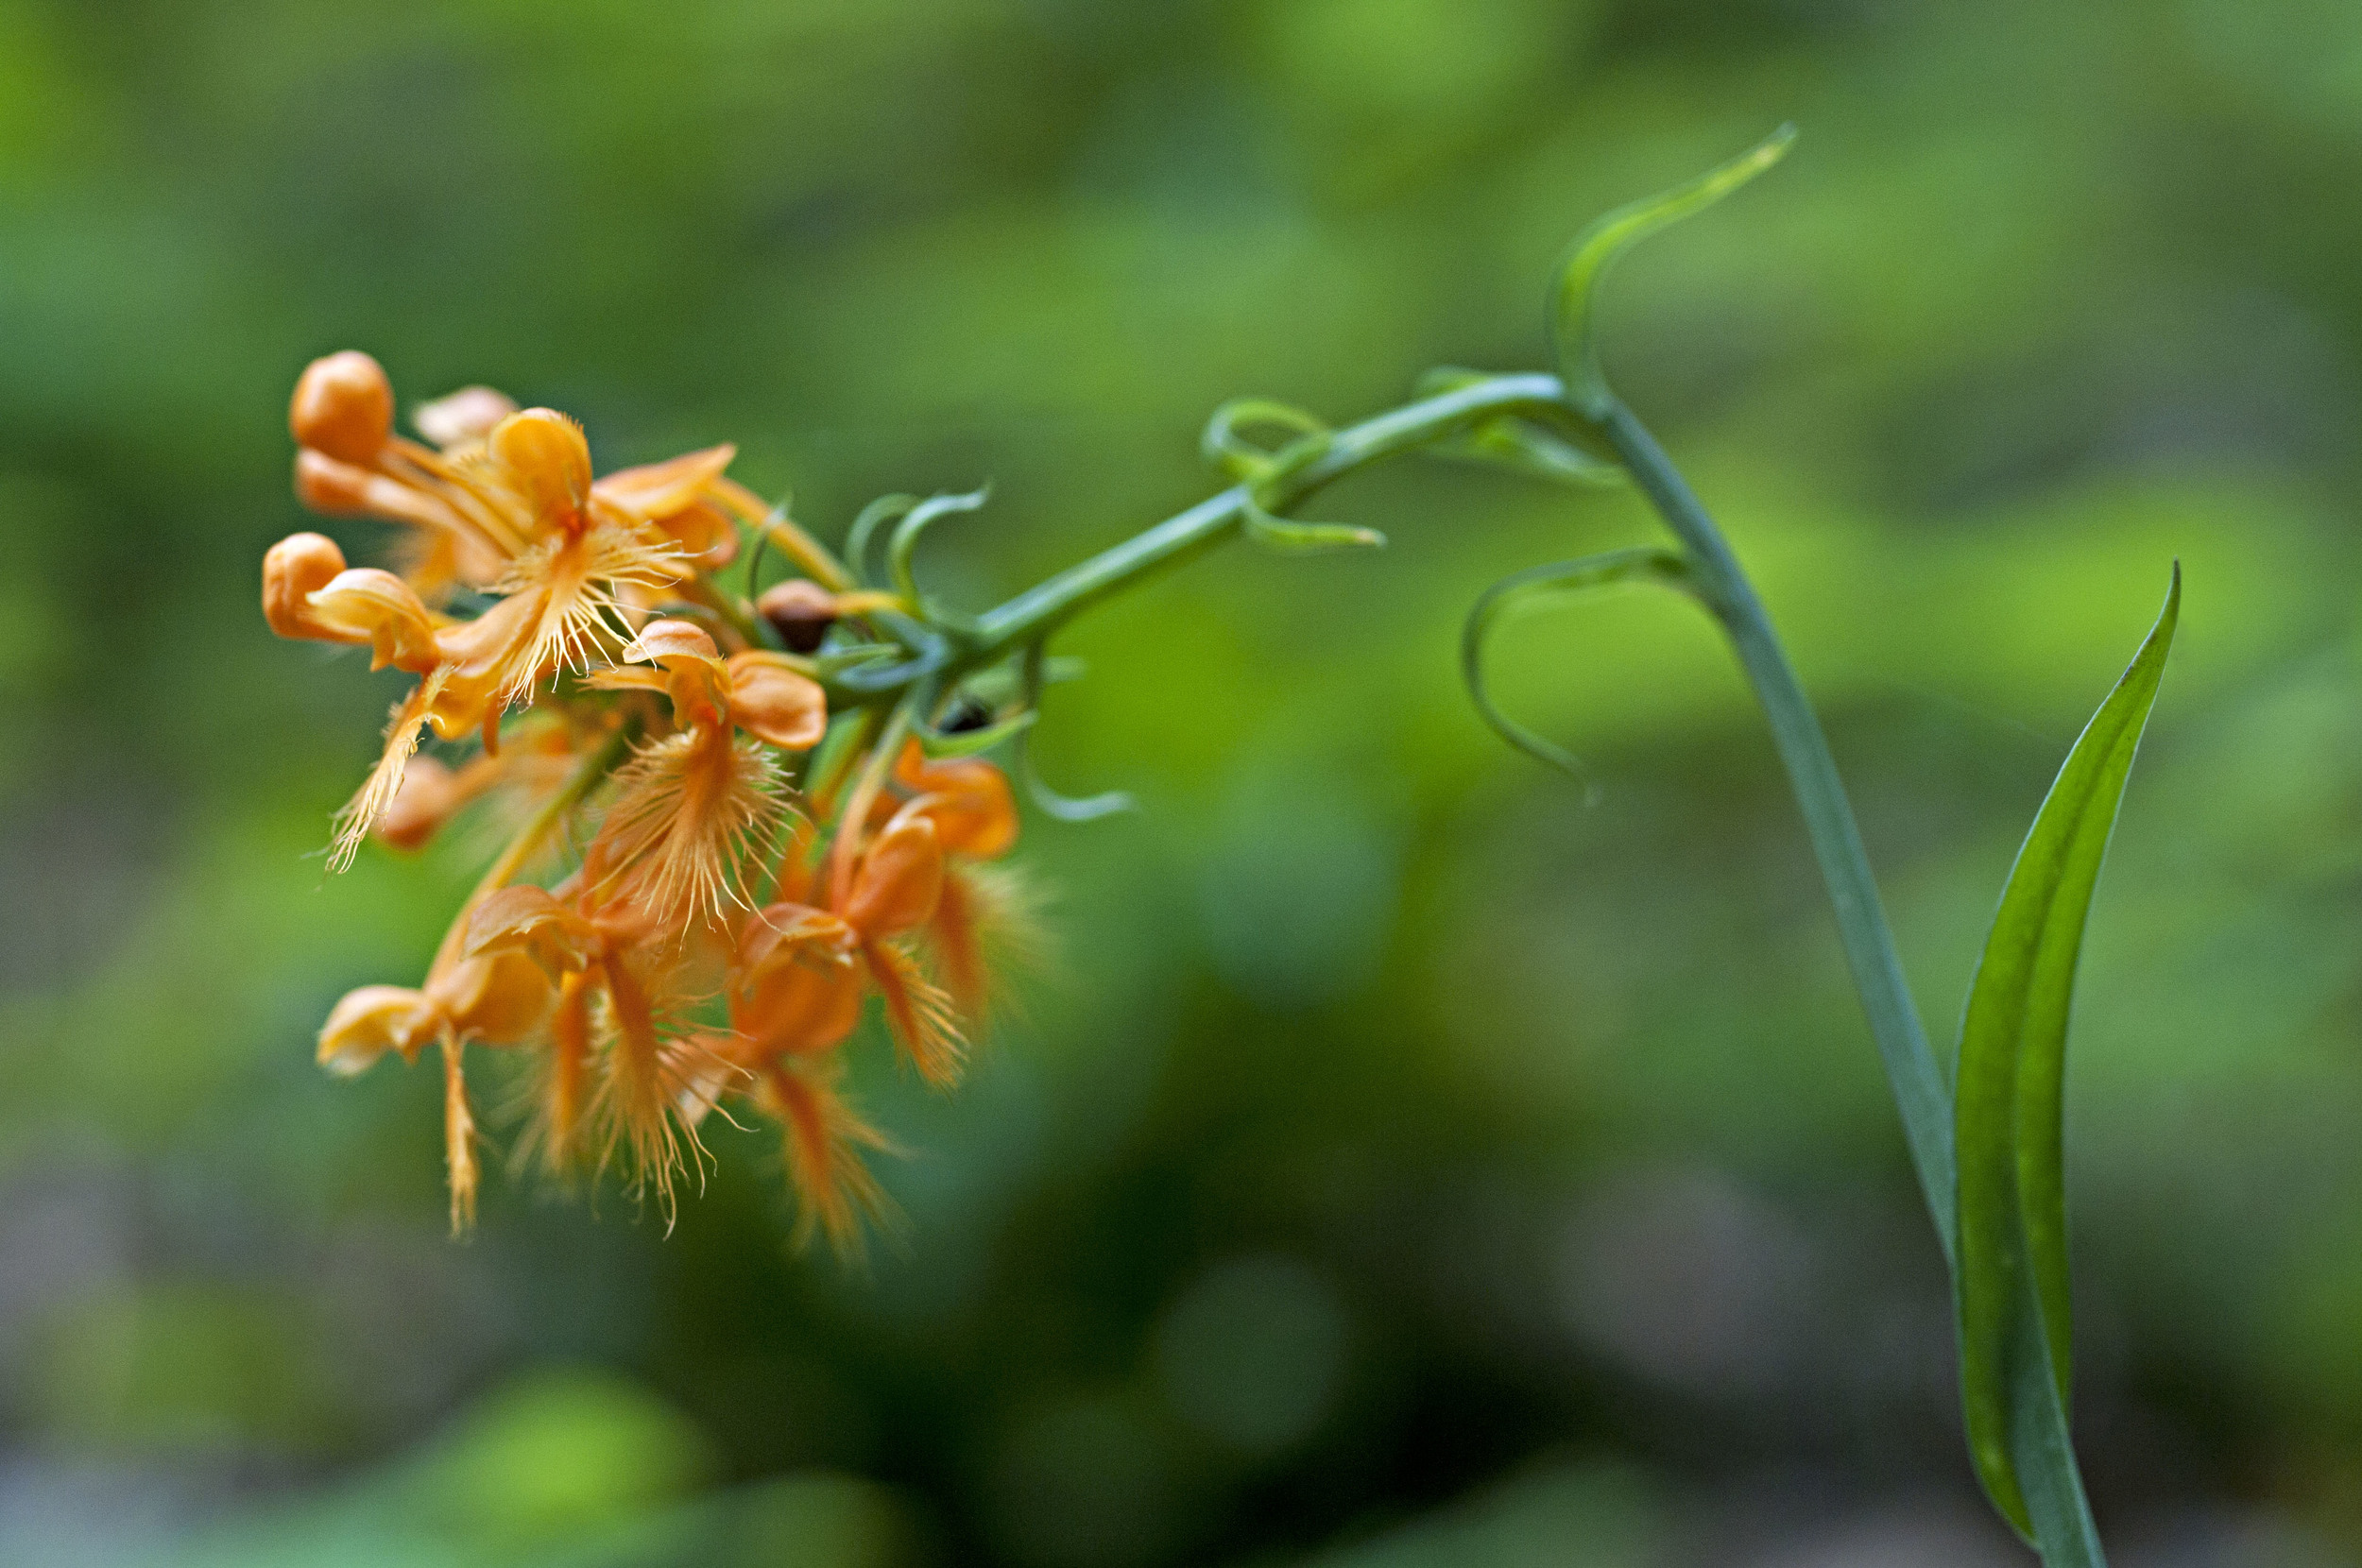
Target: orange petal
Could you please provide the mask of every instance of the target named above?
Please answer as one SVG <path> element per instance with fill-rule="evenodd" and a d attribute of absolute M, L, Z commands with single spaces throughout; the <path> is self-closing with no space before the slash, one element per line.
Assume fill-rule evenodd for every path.
<path fill-rule="evenodd" d="M 710 502 L 702 502 L 657 520 L 656 526 L 693 563 L 710 571 L 727 565 L 736 557 L 740 539 L 731 517 Z"/>
<path fill-rule="evenodd" d="M 470 914 L 463 954 L 470 957 L 509 950 L 525 952 L 553 973 L 581 969 L 590 961 L 597 946 L 597 933 L 586 919 L 540 887 L 523 884 L 499 889 L 480 902 Z"/>
<path fill-rule="evenodd" d="M 817 956 L 836 963 L 847 961 L 858 939 L 850 927 L 837 915 L 798 902 L 775 902 L 750 914 L 741 928 L 735 963 L 741 975 L 757 975 L 774 964 Z"/>
<path fill-rule="evenodd" d="M 588 443 L 579 424 L 563 415 L 546 408 L 531 408 L 508 417 L 493 427 L 486 438 L 491 457 L 506 468 L 541 526 L 578 527 L 591 488 L 591 469 Z"/>
<path fill-rule="evenodd" d="M 318 1036 L 317 1059 L 319 1065 L 337 1076 L 350 1076 L 365 1070 L 390 1049 L 407 1058 L 438 1033 L 441 1021 L 438 1007 L 421 991 L 385 985 L 368 985 L 351 991 L 335 1004 Z"/>
<path fill-rule="evenodd" d="M 650 622 L 620 653 L 625 662 L 648 662 L 673 668 L 677 660 L 693 659 L 711 660 L 720 656 L 711 637 L 693 622 L 677 619 L 663 619 Z"/>
<path fill-rule="evenodd" d="M 828 721 L 826 692 L 817 683 L 758 652 L 736 655 L 727 661 L 730 720 L 741 728 L 781 749 L 802 751 L 816 745 L 826 733 Z"/>
<path fill-rule="evenodd" d="M 413 412 L 412 424 L 425 437 L 445 451 L 482 438 L 505 417 L 517 412 L 517 404 L 505 395 L 488 387 L 470 385 L 419 406 Z"/>
<path fill-rule="evenodd" d="M 941 1088 L 956 1083 L 962 1069 L 965 1048 L 950 998 L 929 980 L 916 957 L 902 945 L 892 943 L 867 943 L 862 955 L 883 999 L 887 1020 L 898 1044 L 928 1084 Z"/>
<path fill-rule="evenodd" d="M 532 1033 L 549 1009 L 554 991 L 548 976 L 531 956 L 521 950 L 503 950 L 465 959 L 428 981 L 427 992 L 460 1035 L 496 1045 L 512 1045 Z"/>
<path fill-rule="evenodd" d="M 659 520 L 696 505 L 735 457 L 735 445 L 724 444 L 657 463 L 620 469 L 599 478 L 591 488 L 599 499 L 623 507 L 651 521 Z"/>
<path fill-rule="evenodd" d="M 897 781 L 927 797 L 926 813 L 934 821 L 945 850 L 985 860 L 998 857 L 1015 845 L 1019 827 L 1013 791 L 1001 770 L 983 758 L 927 759 L 916 741 L 912 741 L 897 761 Z"/>
<path fill-rule="evenodd" d="M 348 640 L 369 640 L 372 645 L 372 669 L 390 665 L 423 674 L 442 662 L 435 620 L 407 583 L 390 571 L 371 567 L 343 571 L 305 597 L 312 620 Z"/>
<path fill-rule="evenodd" d="M 584 1125 L 591 1096 L 592 1030 L 590 1004 L 596 986 L 590 975 L 579 972 L 564 975 L 549 1025 L 547 1060 L 538 1086 L 535 1120 L 528 1136 L 546 1173 L 562 1178 L 573 1174 L 582 1158 Z"/>
<path fill-rule="evenodd" d="M 385 371 L 372 357 L 357 350 L 344 350 L 313 361 L 300 376 L 290 402 L 289 426 L 299 444 L 349 463 L 365 465 L 376 460 L 392 430 L 393 396 Z"/>
<path fill-rule="evenodd" d="M 452 1234 L 455 1237 L 463 1236 L 473 1226 L 479 1172 L 474 1154 L 475 1126 L 467 1097 L 462 1065 L 463 1046 L 456 1037 L 446 1034 L 440 1042 L 445 1067 L 445 1100 L 447 1179 L 450 1191 Z"/>
<path fill-rule="evenodd" d="M 906 806 L 874 840 L 858 864 L 843 912 L 845 919 L 870 941 L 885 940 L 915 929 L 929 919 L 940 893 L 944 861 L 933 822 L 922 812 Z"/>
<path fill-rule="evenodd" d="M 774 964 L 736 995 L 731 1009 L 731 1023 L 755 1061 L 768 1061 L 782 1055 L 808 1055 L 832 1048 L 849 1036 L 860 1023 L 864 997 L 862 970 L 855 964 L 788 963 Z"/>
<path fill-rule="evenodd" d="M 626 666 L 608 668 L 594 672 L 582 684 L 591 690 L 641 690 L 666 692 L 670 690 L 671 677 L 660 670 Z"/>
<path fill-rule="evenodd" d="M 436 701 L 442 680 L 439 670 L 419 683 L 394 709 L 385 731 L 382 756 L 362 786 L 334 818 L 334 831 L 328 861 L 331 869 L 340 873 L 349 868 L 361 844 L 399 795 L 411 758 Z"/>
<path fill-rule="evenodd" d="M 895 1147 L 856 1114 L 836 1088 L 841 1067 L 832 1060 L 805 1066 L 778 1065 L 758 1079 L 757 1097 L 763 1109 L 782 1123 L 788 1167 L 800 1202 L 796 1240 L 804 1245 L 815 1230 L 824 1234 L 841 1257 L 858 1256 L 864 1219 L 885 1220 L 893 1210 L 861 1155 L 864 1149 L 895 1154 Z"/>

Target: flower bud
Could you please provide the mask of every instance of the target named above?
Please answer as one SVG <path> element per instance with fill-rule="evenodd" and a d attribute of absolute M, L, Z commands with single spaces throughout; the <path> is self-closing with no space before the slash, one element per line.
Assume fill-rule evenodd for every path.
<path fill-rule="evenodd" d="M 795 653 L 809 654 L 818 649 L 837 617 L 834 596 L 819 585 L 807 579 L 786 579 L 768 589 L 758 599 L 756 607 L 779 636 L 784 646 Z"/>
<path fill-rule="evenodd" d="M 506 468 L 540 522 L 573 526 L 581 515 L 592 484 L 591 465 L 586 438 L 579 424 L 554 410 L 535 407 L 508 417 L 493 427 L 486 439 L 491 455 Z"/>
<path fill-rule="evenodd" d="M 289 427 L 298 443 L 347 463 L 368 465 L 377 458 L 392 431 L 393 397 L 385 373 L 371 356 L 356 350 L 344 350 L 313 361 L 300 376 L 290 403 Z"/>
<path fill-rule="evenodd" d="M 518 411 L 515 401 L 497 390 L 483 386 L 468 386 L 415 408 L 411 423 L 422 435 L 441 448 L 448 449 L 481 438 L 505 418 Z"/>
<path fill-rule="evenodd" d="M 264 559 L 262 602 L 265 619 L 273 632 L 283 638 L 346 642 L 369 640 L 366 633 L 357 635 L 326 627 L 316 619 L 307 597 L 347 570 L 344 555 L 334 540 L 317 533 L 304 532 L 290 536 L 271 547 Z"/>

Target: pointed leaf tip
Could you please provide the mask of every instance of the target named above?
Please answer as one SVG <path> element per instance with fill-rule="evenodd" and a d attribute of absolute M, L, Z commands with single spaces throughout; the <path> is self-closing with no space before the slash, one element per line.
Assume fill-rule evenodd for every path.
<path fill-rule="evenodd" d="M 2068 1425 L 2072 1339 L 2063 1178 L 2063 1078 L 2065 1047 L 2077 965 L 2100 867 L 2178 622 L 2182 574 L 2177 561 L 2164 607 L 2138 653 L 2080 735 L 2044 802 L 2011 872 L 1968 997 L 1958 1067 L 1954 1134 L 1958 1171 L 1958 1299 L 1963 1407 L 1972 1457 L 1995 1507 L 2053 1562 L 2097 1562 L 2098 1547 L 2075 1464 Z"/>

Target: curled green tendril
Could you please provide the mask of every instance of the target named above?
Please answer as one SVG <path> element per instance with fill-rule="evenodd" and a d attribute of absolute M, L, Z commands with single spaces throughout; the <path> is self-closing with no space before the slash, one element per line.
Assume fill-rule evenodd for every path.
<path fill-rule="evenodd" d="M 1489 725 L 1513 746 L 1592 787 L 1589 771 L 1577 756 L 1508 717 L 1492 699 L 1485 682 L 1482 656 L 1486 639 L 1504 616 L 1552 596 L 1588 597 L 1625 587 L 1650 585 L 1671 588 L 1711 608 L 1686 554 L 1663 547 L 1638 547 L 1534 567 L 1511 575 L 1486 590 L 1472 606 L 1463 625 L 1461 648 L 1462 672 L 1473 704 Z"/>
<path fill-rule="evenodd" d="M 874 584 L 875 580 L 868 572 L 866 557 L 877 530 L 887 522 L 899 520 L 921 503 L 919 498 L 903 493 L 878 497 L 862 509 L 848 532 L 845 555 L 846 563 L 858 581 Z"/>
<path fill-rule="evenodd" d="M 1113 791 L 1087 797 L 1072 797 L 1061 793 L 1043 782 L 1030 754 L 1031 725 L 1016 734 L 1013 749 L 1014 769 L 1036 807 L 1053 819 L 1071 824 L 1086 823 L 1138 810 L 1138 800 L 1127 792 Z M 1027 713 L 1036 713 L 1043 686 L 1062 675 L 1053 666 L 1066 661 L 1048 660 L 1045 642 L 1029 643 L 1020 661 L 1020 692 Z"/>
<path fill-rule="evenodd" d="M 925 600 L 916 586 L 913 566 L 915 552 L 920 536 L 931 524 L 949 515 L 978 511 L 988 498 L 988 486 L 965 494 L 939 494 L 908 508 L 898 522 L 887 545 L 887 567 L 891 585 L 907 605 L 919 609 L 932 622 L 957 629 L 972 629 L 973 621 Z"/>
<path fill-rule="evenodd" d="M 1201 451 L 1206 459 L 1236 482 L 1258 483 L 1271 476 L 1275 468 L 1299 442 L 1276 450 L 1263 448 L 1244 438 L 1241 430 L 1252 426 L 1271 426 L 1289 431 L 1301 439 L 1329 435 L 1329 426 L 1307 411 L 1273 400 L 1243 398 L 1224 402 L 1209 418 L 1201 437 Z"/>
<path fill-rule="evenodd" d="M 1310 413 L 1269 400 L 1241 399 L 1224 403 L 1209 419 L 1200 445 L 1206 456 L 1248 489 L 1239 513 L 1243 535 L 1251 542 L 1278 554 L 1300 554 L 1384 546 L 1384 535 L 1374 529 L 1350 525 L 1297 521 L 1278 517 L 1275 496 L 1283 485 L 1329 453 L 1334 433 Z M 1298 433 L 1296 439 L 1275 451 L 1257 446 L 1239 434 L 1242 426 L 1272 425 Z"/>
<path fill-rule="evenodd" d="M 1638 241 L 1717 202 L 1777 162 L 1796 138 L 1795 127 L 1784 125 L 1749 151 L 1681 186 L 1622 207 L 1595 221 L 1577 237 L 1561 270 L 1559 284 L 1550 300 L 1550 332 L 1570 401 L 1587 416 L 1602 418 L 1612 401 L 1600 362 L 1594 306 L 1599 281 L 1613 262 Z"/>

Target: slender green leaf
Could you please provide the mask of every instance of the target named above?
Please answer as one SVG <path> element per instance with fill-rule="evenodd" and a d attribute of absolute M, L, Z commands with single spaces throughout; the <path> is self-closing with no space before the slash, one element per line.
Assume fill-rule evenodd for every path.
<path fill-rule="evenodd" d="M 1752 149 L 1685 184 L 1611 212 L 1585 229 L 1572 246 L 1551 299 L 1551 326 L 1562 375 L 1577 406 L 1595 417 L 1604 410 L 1609 395 L 1599 359 L 1594 306 L 1597 284 L 1613 262 L 1638 241 L 1713 204 L 1778 162 L 1796 138 L 1794 126 L 1783 126 Z"/>
<path fill-rule="evenodd" d="M 2178 618 L 2182 582 L 2178 563 L 2163 611 L 2140 651 L 2074 746 L 2019 853 L 1971 988 L 1962 1031 L 1955 1097 L 1959 1253 L 1957 1274 L 1963 1405 L 1973 1458 L 1994 1505 L 2055 1563 L 2100 1560 L 2066 1433 L 2072 1360 L 2062 1163 L 2062 1094 L 2065 1042 L 2076 970 L 2091 900 L 2134 755 L 2156 694 Z"/>

